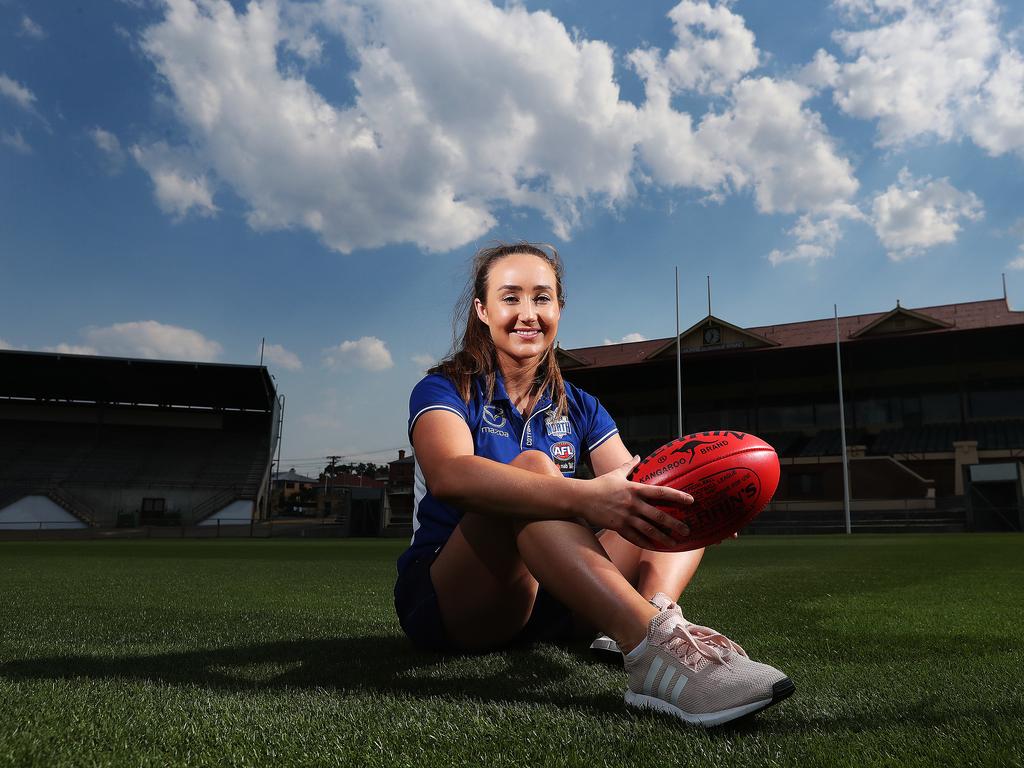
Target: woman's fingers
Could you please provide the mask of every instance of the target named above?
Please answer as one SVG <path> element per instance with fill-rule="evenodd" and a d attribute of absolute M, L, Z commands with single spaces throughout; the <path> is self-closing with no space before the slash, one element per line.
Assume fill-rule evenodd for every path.
<path fill-rule="evenodd" d="M 673 544 L 678 543 L 678 539 L 684 539 L 689 536 L 690 530 L 687 524 L 681 520 L 653 506 L 645 504 L 640 511 L 646 518 L 663 532 L 674 538 Z"/>
<path fill-rule="evenodd" d="M 679 508 L 683 508 L 693 503 L 693 496 L 688 493 L 666 486 L 653 486 L 642 484 L 636 484 L 642 487 L 638 492 L 645 501 L 662 506 L 671 506 Z"/>
<path fill-rule="evenodd" d="M 673 548 L 680 542 L 669 535 L 645 518 L 633 517 L 631 521 L 630 532 L 634 534 L 635 538 L 628 537 L 631 542 L 644 549 Z"/>

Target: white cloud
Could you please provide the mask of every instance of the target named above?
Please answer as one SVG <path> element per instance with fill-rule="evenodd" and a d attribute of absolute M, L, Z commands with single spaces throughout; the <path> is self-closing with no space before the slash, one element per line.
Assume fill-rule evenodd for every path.
<path fill-rule="evenodd" d="M 835 58 L 823 50 L 818 50 L 810 63 L 806 65 L 797 73 L 796 80 L 800 83 L 816 90 L 829 86 L 833 86 L 838 78 L 839 72 L 839 65 Z"/>
<path fill-rule="evenodd" d="M 632 343 L 646 340 L 646 337 L 639 333 L 633 332 L 626 335 L 619 340 L 618 341 L 606 338 L 603 343 L 605 345 L 609 345 L 623 343 Z"/>
<path fill-rule="evenodd" d="M 947 178 L 933 180 L 927 177 L 914 179 L 905 167 L 899 173 L 897 182 L 874 198 L 872 205 L 872 222 L 880 239 L 894 261 L 918 255 L 933 245 L 955 242 L 962 220 L 975 221 L 983 218 L 983 205 L 973 192 L 962 192 L 953 187 Z"/>
<path fill-rule="evenodd" d="M 393 367 L 393 361 L 385 342 L 375 337 L 364 336 L 357 340 L 347 340 L 334 347 L 324 350 L 324 362 L 330 368 L 343 368 L 356 367 L 371 371 L 381 371 Z"/>
<path fill-rule="evenodd" d="M 290 371 L 302 370 L 302 363 L 298 356 L 281 345 L 275 344 L 265 344 L 263 350 L 265 361 L 273 364 Z"/>
<path fill-rule="evenodd" d="M 89 355 L 97 355 L 101 354 L 96 348 L 85 345 L 75 345 L 62 342 L 59 345 L 43 347 L 43 351 L 64 354 Z"/>
<path fill-rule="evenodd" d="M 60 344 L 45 350 L 78 354 L 93 354 L 114 356 L 197 361 L 214 361 L 222 354 L 222 348 L 220 344 L 193 330 L 149 320 L 121 323 L 100 327 L 90 327 L 83 330 L 82 335 L 87 343 L 83 345 Z"/>
<path fill-rule="evenodd" d="M 692 90 L 703 93 L 723 94 L 744 75 L 758 66 L 759 54 L 753 33 L 746 27 L 744 19 L 730 10 L 726 4 L 712 6 L 707 2 L 682 1 L 668 12 L 668 18 L 672 20 L 677 43 L 663 58 L 655 51 L 636 51 L 632 56 L 635 65 L 647 77 L 653 76 L 652 67 L 660 70 L 667 77 L 669 87 L 679 90 Z"/>
<path fill-rule="evenodd" d="M 975 142 L 991 155 L 997 156 L 1013 150 L 1024 157 L 1024 58 L 1018 51 L 1004 51 L 1000 56 L 999 65 L 985 83 L 975 108 L 969 110 L 966 120 L 967 132 Z"/>
<path fill-rule="evenodd" d="M 12 350 L 16 349 L 16 347 L 2 338 L 0 338 L 0 350 Z"/>
<path fill-rule="evenodd" d="M 437 362 L 436 358 L 429 354 L 424 353 L 422 354 L 417 354 L 412 356 L 411 360 L 419 366 L 424 369 L 434 366 Z"/>
<path fill-rule="evenodd" d="M 516 2 L 498 8 L 488 1 L 323 0 L 296 5 L 254 1 L 238 12 L 224 0 L 168 0 L 163 21 L 145 30 L 141 45 L 156 67 L 188 137 L 188 163 L 144 161 L 148 152 L 171 155 L 181 150 L 132 149 L 154 179 L 161 208 L 175 215 L 214 212 L 212 185 L 227 185 L 247 203 L 249 225 L 259 230 L 305 227 L 338 252 L 408 241 L 430 250 L 449 250 L 485 235 L 502 209 L 531 208 L 547 217 L 559 237 L 568 238 L 589 207 L 625 205 L 643 183 L 702 190 L 711 200 L 749 191 L 762 213 L 818 213 L 848 201 L 858 187 L 850 164 L 838 151 L 819 115 L 806 106 L 815 89 L 801 82 L 750 76 L 761 60 L 752 32 L 728 4 L 683 0 L 668 13 L 677 41 L 667 53 L 648 47 L 627 56 L 645 84 L 646 100 L 640 109 L 620 98 L 612 49 L 605 42 L 581 39 L 547 11 L 530 12 Z M 295 59 L 320 60 L 328 37 L 341 38 L 355 63 L 352 102 L 337 105 L 326 100 L 296 68 Z M 697 119 L 673 106 L 673 96 L 686 92 L 714 96 L 713 109 Z"/>
<path fill-rule="evenodd" d="M 802 215 L 787 233 L 796 241 L 793 246 L 785 250 L 775 249 L 770 252 L 768 259 L 773 266 L 788 262 L 803 262 L 811 264 L 820 259 L 831 258 L 834 254 L 836 246 L 842 235 L 841 225 L 844 220 L 864 220 L 864 215 L 856 206 L 849 204 L 838 204 L 820 213 Z"/>
<path fill-rule="evenodd" d="M 1000 9 L 994 0 L 848 0 L 838 3 L 854 23 L 866 22 L 869 26 L 840 31 L 833 35 L 848 60 L 836 64 L 831 81 L 835 103 L 853 117 L 878 120 L 878 144 L 891 147 L 926 136 L 949 142 L 965 135 L 994 156 L 1013 150 L 1024 154 L 1024 64 L 1020 53 L 999 30 Z"/>
<path fill-rule="evenodd" d="M 638 154 L 650 176 L 657 184 L 699 188 L 718 201 L 731 192 L 752 191 L 759 211 L 767 213 L 821 212 L 845 203 L 858 189 L 851 164 L 839 154 L 820 116 L 804 105 L 816 92 L 800 82 L 766 77 L 744 77 L 757 65 L 759 53 L 741 18 L 725 8 L 684 1 L 670 15 L 677 16 L 681 9 L 689 19 L 712 15 L 717 21 L 717 30 L 727 30 L 731 42 L 727 46 L 720 37 L 695 38 L 689 28 L 676 22 L 677 46 L 664 57 L 655 49 L 635 50 L 628 59 L 644 83 L 646 99 L 638 116 Z M 692 116 L 673 107 L 673 97 L 688 90 L 712 90 L 724 96 L 720 110 L 709 110 L 696 124 Z M 691 69 L 679 69 L 679 62 L 687 62 Z"/>
<path fill-rule="evenodd" d="M 26 15 L 23 14 L 21 19 L 20 28 L 18 34 L 21 36 L 28 37 L 35 40 L 41 40 L 46 38 L 47 34 L 43 28 Z"/>
<path fill-rule="evenodd" d="M 316 232 L 328 246 L 343 252 L 408 240 L 430 249 L 448 250 L 485 234 L 495 224 L 494 208 L 509 205 L 542 210 L 561 236 L 567 236 L 587 205 L 623 201 L 632 191 L 634 106 L 619 100 L 611 49 L 604 43 L 576 39 L 548 12 L 529 12 L 517 4 L 501 9 L 481 0 L 375 1 L 371 9 L 341 0 L 305 6 L 306 14 L 318 16 L 324 34 L 341 35 L 358 65 L 352 77 L 358 95 L 350 106 L 331 105 L 300 75 L 282 72 L 277 53 L 279 44 L 294 37 L 293 22 L 272 4 L 253 2 L 239 15 L 224 1 L 198 6 L 187 0 L 169 0 L 165 20 L 144 32 L 143 46 L 166 82 L 180 118 L 204 163 L 250 205 L 249 223 L 260 230 L 302 226 Z"/>
<path fill-rule="evenodd" d="M 0 73 L 0 95 L 10 100 L 21 109 L 29 113 L 34 115 L 38 114 L 35 106 L 36 98 L 31 90 L 10 78 L 6 74 Z"/>
<path fill-rule="evenodd" d="M 205 174 L 195 169 L 194 163 L 186 151 L 170 148 L 165 142 L 158 142 L 145 147 L 134 145 L 130 150 L 133 158 L 150 176 L 154 186 L 154 194 L 162 211 L 180 220 L 193 210 L 202 217 L 214 216 L 218 210 L 214 203 L 209 180 Z"/>
<path fill-rule="evenodd" d="M 116 135 L 97 126 L 88 132 L 96 146 L 103 155 L 110 171 L 115 174 L 120 171 L 125 161 L 125 153 Z"/>
<path fill-rule="evenodd" d="M 804 102 L 814 94 L 811 90 L 794 82 L 759 78 L 743 80 L 732 91 L 732 108 L 721 114 L 705 117 L 698 132 L 703 144 L 722 160 L 735 188 L 753 188 L 758 211 L 791 213 L 826 210 L 856 193 L 858 184 L 849 161 L 839 155 L 825 125 L 818 114 L 804 107 Z"/>
<path fill-rule="evenodd" d="M 1006 265 L 1006 268 L 1012 270 L 1024 270 L 1024 244 L 1021 244 L 1019 250 L 1020 254 Z"/>
<path fill-rule="evenodd" d="M 15 130 L 10 132 L 4 132 L 0 137 L 0 142 L 9 147 L 20 154 L 28 155 L 32 153 L 32 148 L 23 137 L 20 131 Z"/>
<path fill-rule="evenodd" d="M 767 78 L 744 79 L 732 89 L 729 106 L 722 112 L 706 114 L 694 132 L 691 117 L 670 107 L 671 93 L 663 88 L 663 82 L 647 79 L 648 99 L 642 110 L 644 134 L 640 144 L 640 155 L 655 181 L 664 185 L 698 187 L 718 200 L 731 191 L 752 190 L 758 210 L 765 213 L 793 213 L 828 210 L 855 194 L 858 184 L 849 161 L 840 156 L 819 115 L 803 106 L 814 91 L 791 81 L 778 81 Z"/>

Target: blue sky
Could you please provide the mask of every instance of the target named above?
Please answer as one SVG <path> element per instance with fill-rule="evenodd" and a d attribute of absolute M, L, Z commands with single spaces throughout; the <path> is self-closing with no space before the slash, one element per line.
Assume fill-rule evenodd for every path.
<path fill-rule="evenodd" d="M 473 250 L 496 239 L 530 239 L 557 244 L 566 260 L 568 301 L 559 335 L 564 347 L 670 335 L 674 325 L 672 268 L 680 266 L 683 327 L 706 313 L 705 275 L 712 275 L 715 314 L 743 327 L 842 314 L 997 297 L 1005 271 L 1012 307 L 1024 307 L 1024 16 L 1019 4 L 989 0 L 838 0 L 832 3 L 570 1 L 493 4 L 479 0 L 319 0 L 240 3 L 132 0 L 92 4 L 0 0 L 0 347 L 254 364 L 265 336 L 269 366 L 286 398 L 285 464 L 314 471 L 318 458 L 332 453 L 385 461 L 406 445 L 407 394 L 428 363 L 448 351 L 451 311 Z"/>

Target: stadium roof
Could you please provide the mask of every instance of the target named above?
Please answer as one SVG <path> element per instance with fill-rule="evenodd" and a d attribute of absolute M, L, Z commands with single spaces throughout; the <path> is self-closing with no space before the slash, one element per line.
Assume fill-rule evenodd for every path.
<path fill-rule="evenodd" d="M 272 412 L 276 391 L 267 369 L 260 366 L 168 361 L 2 350 L 0 354 L 0 399 L 12 399 L 249 411 Z"/>
<path fill-rule="evenodd" d="M 885 336 L 932 334 L 1006 326 L 1024 325 L 1024 312 L 1011 310 L 1005 298 L 911 309 L 900 306 L 886 312 L 839 317 L 839 333 L 842 342 Z M 835 319 L 831 318 L 741 329 L 713 316 L 709 315 L 680 334 L 684 352 L 713 352 L 740 346 L 768 349 L 805 347 L 835 343 Z M 635 364 L 658 358 L 670 351 L 674 355 L 676 336 L 667 338 L 571 349 L 558 349 L 563 369 L 597 368 Z M 695 347 L 693 339 L 709 325 L 724 326 L 745 337 L 748 343 L 728 345 L 704 345 L 698 340 Z"/>

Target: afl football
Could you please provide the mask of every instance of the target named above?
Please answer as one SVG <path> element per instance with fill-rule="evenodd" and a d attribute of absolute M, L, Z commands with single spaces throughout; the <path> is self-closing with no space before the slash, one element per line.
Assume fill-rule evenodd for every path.
<path fill-rule="evenodd" d="M 780 466 L 776 452 L 767 442 L 753 435 L 736 431 L 710 431 L 687 435 L 664 445 L 641 462 L 633 471 L 631 479 L 637 482 L 674 488 L 693 495 L 694 503 L 684 508 L 658 507 L 663 511 L 685 522 L 690 527 L 690 536 L 677 547 L 657 548 L 661 551 L 687 551 L 717 543 L 743 528 L 765 508 L 777 488 L 780 476 Z"/>

